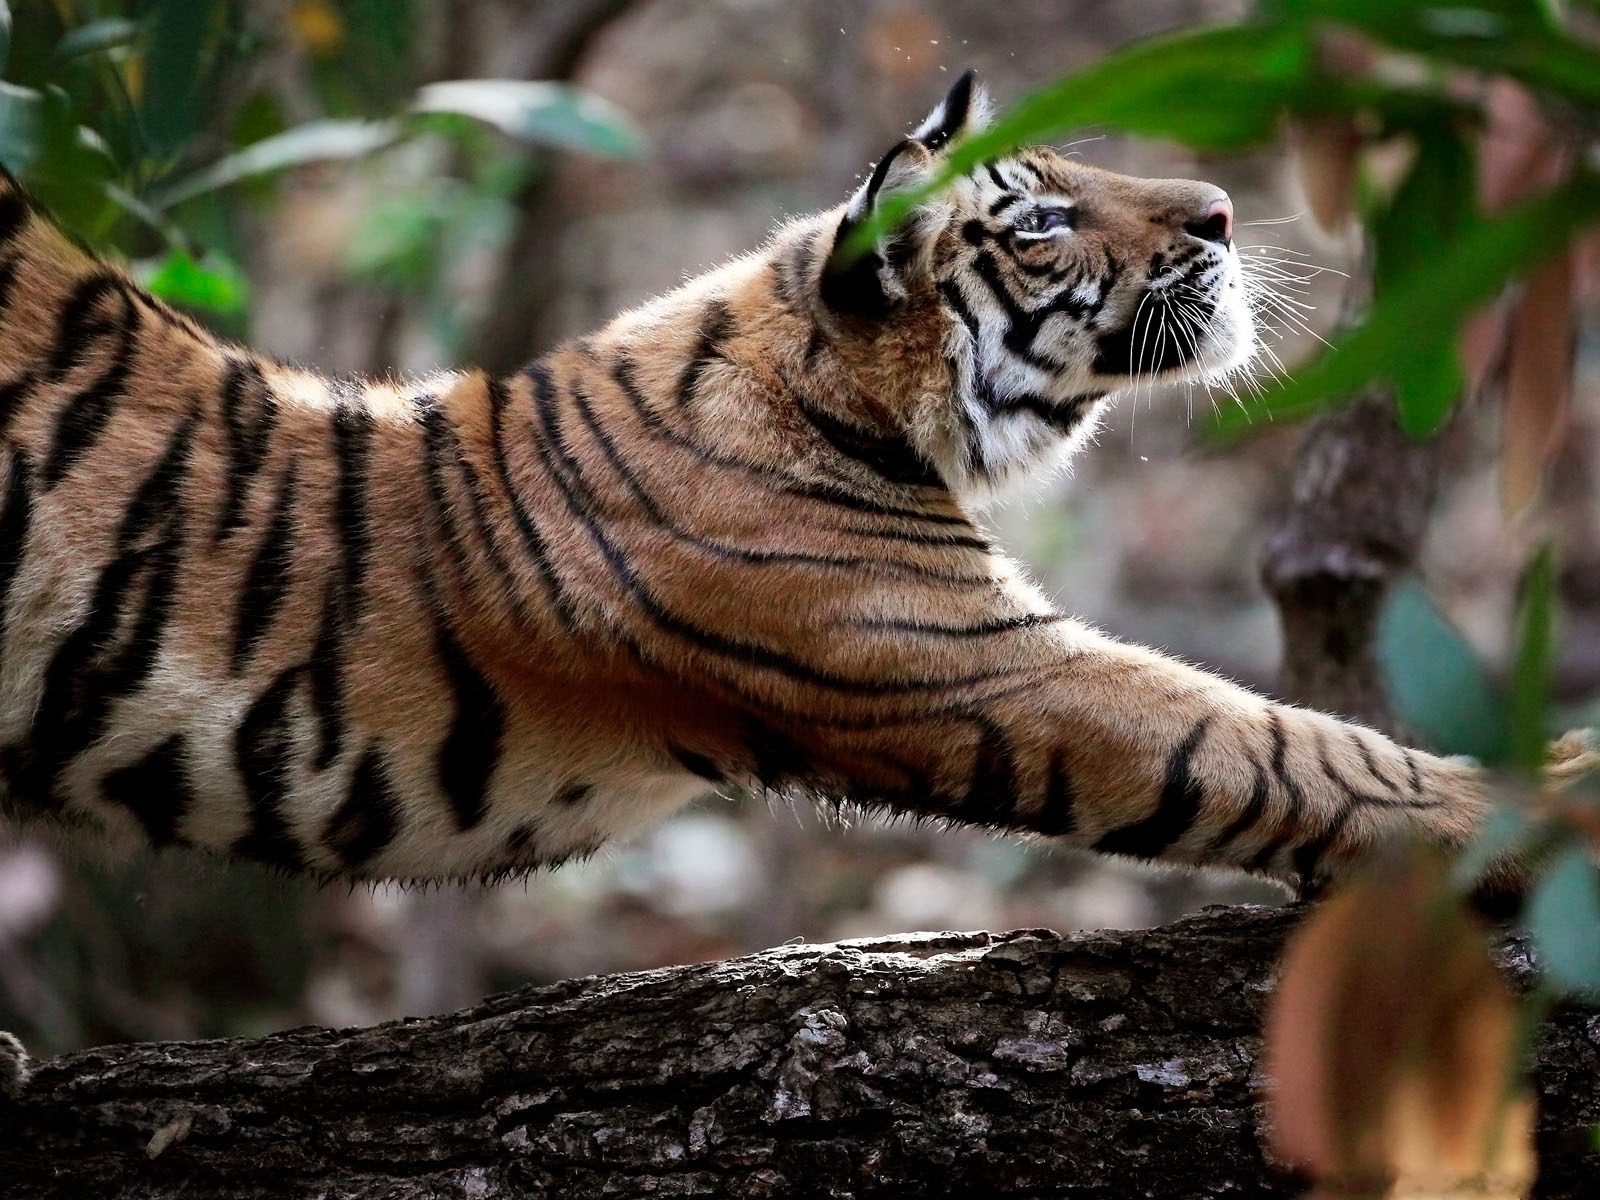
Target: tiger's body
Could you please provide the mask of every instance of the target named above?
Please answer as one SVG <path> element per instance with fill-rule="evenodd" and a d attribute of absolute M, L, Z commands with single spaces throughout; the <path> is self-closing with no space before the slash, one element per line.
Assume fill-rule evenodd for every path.
<path fill-rule="evenodd" d="M 184 844 L 330 878 L 494 877 L 579 856 L 719 785 L 742 783 L 1016 831 L 1140 858 L 1227 865 L 1291 880 L 1320 878 L 1392 834 L 1457 846 L 1475 830 L 1486 802 L 1474 767 L 1400 747 L 1377 733 L 1269 700 L 1150 651 L 1116 642 L 1053 610 L 971 518 L 981 497 L 1075 448 L 1110 395 L 1133 379 L 1217 376 L 1254 352 L 1226 197 L 1206 183 L 1128 180 L 1037 148 L 986 166 L 919 210 L 879 253 L 848 263 L 835 249 L 887 190 L 921 178 L 977 110 L 966 78 L 845 207 L 788 225 L 769 244 L 503 379 L 463 371 L 405 384 L 326 379 L 222 343 L 63 239 L 8 180 L 0 197 L 0 762 L 8 813 L 157 845 Z"/>

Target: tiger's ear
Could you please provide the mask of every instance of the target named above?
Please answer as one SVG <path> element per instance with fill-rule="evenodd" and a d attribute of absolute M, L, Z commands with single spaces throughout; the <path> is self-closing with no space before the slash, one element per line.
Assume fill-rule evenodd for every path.
<path fill-rule="evenodd" d="M 820 278 L 820 296 L 828 308 L 845 315 L 884 318 L 909 294 L 907 272 L 916 268 L 917 248 L 913 241 L 915 218 L 876 242 L 872 249 L 853 256 L 845 252 L 845 244 L 855 230 L 877 211 L 881 197 L 895 190 L 915 186 L 928 178 L 931 156 L 917 140 L 905 139 L 892 148 L 879 162 L 868 181 L 852 197 L 839 224 L 829 256 Z"/>
<path fill-rule="evenodd" d="M 907 297 L 918 272 L 928 269 L 928 252 L 949 214 L 949 203 L 935 198 L 913 210 L 893 233 L 880 239 L 871 251 L 852 257 L 841 251 L 850 234 L 875 212 L 883 195 L 919 186 L 931 177 L 936 157 L 957 137 L 983 121 L 988 102 L 974 83 L 974 72 L 968 71 L 957 80 L 941 103 L 919 124 L 912 136 L 899 142 L 880 160 L 868 181 L 850 199 L 820 279 L 822 301 L 833 311 L 848 315 L 885 318 Z"/>
<path fill-rule="evenodd" d="M 938 154 L 961 135 L 987 124 L 989 105 L 986 93 L 975 84 L 975 71 L 970 69 L 961 75 L 938 106 L 925 118 L 912 135 L 913 139 L 921 143 L 932 153 Z"/>

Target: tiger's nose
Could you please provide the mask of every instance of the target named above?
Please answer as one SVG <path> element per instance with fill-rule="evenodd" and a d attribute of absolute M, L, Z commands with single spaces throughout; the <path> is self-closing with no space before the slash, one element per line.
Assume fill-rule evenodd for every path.
<path fill-rule="evenodd" d="M 1232 202 L 1224 193 L 1212 199 L 1199 211 L 1200 215 L 1184 224 L 1185 231 L 1202 240 L 1227 246 L 1232 243 L 1234 218 Z"/>

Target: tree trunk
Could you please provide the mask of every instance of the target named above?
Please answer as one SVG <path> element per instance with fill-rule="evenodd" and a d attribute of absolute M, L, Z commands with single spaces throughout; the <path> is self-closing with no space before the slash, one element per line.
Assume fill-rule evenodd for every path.
<path fill-rule="evenodd" d="M 1129 932 L 912 935 L 902 940 L 785 947 L 726 962 L 580 980 L 510 994 L 461 1013 L 349 1032 L 303 1029 L 261 1039 L 104 1047 L 42 1063 L 24 1098 L 0 1119 L 0 1179 L 9 1200 L 59 1196 L 492 1198 L 636 1196 L 799 1197 L 1289 1197 L 1298 1183 L 1262 1160 L 1256 1036 L 1279 948 L 1297 914 L 1280 909 L 1213 910 L 1162 929 Z M 1544 1197 L 1588 1197 L 1600 1167 L 1588 1130 L 1600 1117 L 1600 1015 L 1567 1009 L 1549 1022 L 1539 1047 Z M 1512 975 L 1527 974 L 1525 951 L 1511 942 L 1500 953 Z"/>

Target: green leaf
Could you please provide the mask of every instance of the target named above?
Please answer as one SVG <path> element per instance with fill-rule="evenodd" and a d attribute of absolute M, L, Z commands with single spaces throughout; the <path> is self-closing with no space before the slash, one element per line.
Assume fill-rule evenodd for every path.
<path fill-rule="evenodd" d="M 845 245 L 847 252 L 863 253 L 939 189 L 993 157 L 1089 124 L 1178 141 L 1198 149 L 1235 149 L 1269 140 L 1276 132 L 1282 111 L 1305 96 L 1311 69 L 1310 44 L 1305 30 L 1297 25 L 1258 23 L 1214 26 L 1139 42 L 1028 96 L 1000 116 L 989 129 L 959 142 L 945 155 L 940 172 L 925 186 L 887 197 L 874 218 L 861 224 Z"/>
<path fill-rule="evenodd" d="M 1267 383 L 1262 394 L 1244 405 L 1221 408 L 1212 427 L 1222 435 L 1239 434 L 1263 418 L 1291 421 L 1353 396 L 1372 383 L 1385 379 L 1412 388 L 1418 410 L 1437 403 L 1442 390 L 1434 380 L 1443 346 L 1452 349 L 1466 319 L 1509 282 L 1561 250 L 1578 230 L 1600 218 L 1600 176 L 1585 170 L 1560 187 L 1499 217 L 1475 219 L 1432 261 L 1392 282 L 1387 294 L 1378 297 L 1360 326 L 1339 338 L 1334 345 L 1288 379 Z"/>
<path fill-rule="evenodd" d="M 58 60 L 67 61 L 127 46 L 136 41 L 142 31 L 136 22 L 123 18 L 106 18 L 88 23 L 67 33 L 56 46 L 53 56 Z"/>
<path fill-rule="evenodd" d="M 313 162 L 360 158 L 392 144 L 402 133 L 397 122 L 329 119 L 305 123 L 241 149 L 149 196 L 150 205 L 163 210 L 199 195 L 249 179 Z"/>
<path fill-rule="evenodd" d="M 1526 921 L 1548 984 L 1563 993 L 1590 996 L 1600 995 L 1600 880 L 1585 844 L 1570 845 L 1554 859 L 1536 887 L 1527 906 Z"/>
<path fill-rule="evenodd" d="M 622 158 L 638 153 L 641 143 L 640 134 L 625 113 L 596 95 L 563 85 L 545 82 L 485 79 L 458 79 L 427 85 L 418 91 L 412 110 L 419 113 L 449 113 L 467 116 L 492 126 L 517 139 L 541 145 L 555 146 Z"/>
<path fill-rule="evenodd" d="M 1417 581 L 1406 578 L 1393 590 L 1378 625 L 1376 652 L 1385 687 L 1402 721 L 1443 753 L 1467 755 L 1489 764 L 1503 761 L 1510 743 L 1503 700 L 1472 646 L 1440 610 Z"/>
<path fill-rule="evenodd" d="M 1386 206 L 1367 220 L 1375 251 L 1374 281 L 1380 293 L 1394 281 L 1428 265 L 1442 254 L 1473 217 L 1477 164 L 1474 150 L 1453 121 L 1443 119 L 1412 130 L 1416 137 L 1416 153 L 1411 166 Z"/>
<path fill-rule="evenodd" d="M 150 36 L 140 108 L 140 124 L 151 152 L 159 159 L 169 159 L 200 127 L 208 108 L 199 89 L 204 77 L 202 62 L 215 5 L 209 0 L 157 0 L 150 10 Z"/>
<path fill-rule="evenodd" d="M 1271 7 L 1282 16 L 1297 20 L 1322 19 L 1360 29 L 1393 46 L 1453 64 L 1509 75 L 1535 88 L 1559 93 L 1569 101 L 1592 108 L 1600 106 L 1600 58 L 1593 46 L 1566 34 L 1554 5 L 1534 0 L 1458 0 L 1442 3 L 1388 0 L 1280 0 Z"/>
<path fill-rule="evenodd" d="M 15 173 L 21 174 L 34 162 L 39 153 L 42 128 L 43 95 L 35 90 L 0 81 L 0 164 Z"/>
<path fill-rule="evenodd" d="M 13 22 L 9 7 L 8 0 L 0 0 L 0 74 L 4 73 L 8 65 L 10 52 Z"/>
<path fill-rule="evenodd" d="M 139 272 L 142 282 L 156 296 L 180 306 L 231 315 L 242 313 L 248 304 L 249 294 L 248 283 L 236 264 L 218 255 L 208 255 L 198 262 L 182 250 L 174 248 L 160 259 L 148 264 Z"/>
<path fill-rule="evenodd" d="M 1516 650 L 1512 668 L 1508 708 L 1509 714 L 1511 762 L 1535 775 L 1544 762 L 1550 688 L 1555 598 L 1555 573 L 1553 549 L 1546 543 L 1535 556 L 1524 579 L 1516 626 Z"/>

